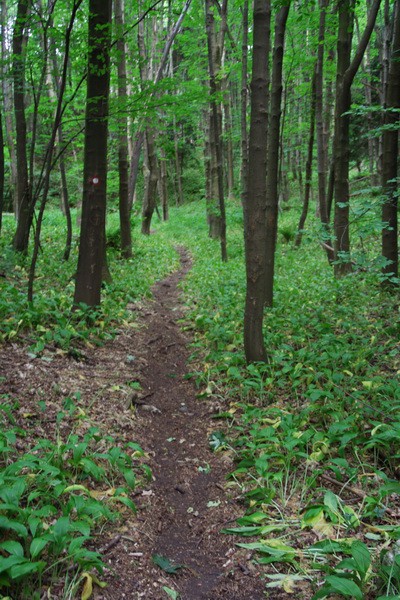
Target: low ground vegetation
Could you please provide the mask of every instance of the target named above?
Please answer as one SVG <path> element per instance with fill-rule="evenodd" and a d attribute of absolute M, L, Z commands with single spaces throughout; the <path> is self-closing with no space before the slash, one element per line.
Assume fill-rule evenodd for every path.
<path fill-rule="evenodd" d="M 379 227 L 373 207 L 369 214 L 362 210 L 363 195 L 356 196 L 352 237 L 359 239 L 353 274 L 336 281 L 319 244 L 318 224 L 311 222 L 300 249 L 293 248 L 298 214 L 294 209 L 281 212 L 275 306 L 267 312 L 265 335 L 269 364 L 245 365 L 242 344 L 243 307 L 245 288 L 243 257 L 242 210 L 234 201 L 228 206 L 228 264 L 219 262 L 219 245 L 207 237 L 204 203 L 194 203 L 171 211 L 171 222 L 155 224 L 155 235 L 140 237 L 136 226 L 134 258 L 124 262 L 117 257 L 117 215 L 109 217 L 109 259 L 113 282 L 104 286 L 102 308 L 96 313 L 70 309 L 76 260 L 61 264 L 62 246 L 61 217 L 53 211 L 47 215 L 33 307 L 26 302 L 26 266 L 5 245 L 14 222 L 6 217 L 2 234 L 0 336 L 3 343 L 23 343 L 32 355 L 46 357 L 46 352 L 64 352 L 79 361 L 87 344 L 104 344 L 132 315 L 125 307 L 149 293 L 152 282 L 176 267 L 179 261 L 174 248 L 178 243 L 189 249 L 194 264 L 182 287 L 188 312 L 182 326 L 192 331 L 194 337 L 190 375 L 197 383 L 200 397 L 218 405 L 211 445 L 216 452 L 230 453 L 236 466 L 227 479 L 227 487 L 243 497 L 243 517 L 222 534 L 236 536 L 237 542 L 253 553 L 265 576 L 267 590 L 282 588 L 296 597 L 305 585 L 314 587 L 314 599 L 336 596 L 352 598 L 398 598 L 400 591 L 400 487 L 398 477 L 400 416 L 398 295 L 382 287 L 375 243 Z M 1 397 L 2 430 L 0 487 L 2 540 L 1 583 L 6 591 L 12 582 L 33 590 L 42 577 L 56 577 L 61 566 L 79 565 L 70 584 L 89 583 L 88 569 L 95 567 L 101 572 L 101 552 L 80 552 L 89 543 L 92 529 L 115 517 L 115 505 L 134 510 L 129 494 L 137 482 L 127 472 L 146 474 L 138 458 L 140 447 L 121 448 L 110 439 L 105 446 L 96 430 L 24 443 L 24 433 L 13 424 L 14 397 Z M 106 483 L 115 502 L 99 504 L 94 491 Z M 63 412 L 77 410 L 72 397 Z M 74 518 L 67 516 L 72 506 Z"/>

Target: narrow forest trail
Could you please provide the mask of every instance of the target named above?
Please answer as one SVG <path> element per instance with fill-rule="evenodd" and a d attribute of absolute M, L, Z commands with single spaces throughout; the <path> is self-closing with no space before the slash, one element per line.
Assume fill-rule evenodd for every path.
<path fill-rule="evenodd" d="M 133 493 L 137 515 L 122 506 L 123 522 L 109 523 L 96 532 L 91 543 L 92 549 L 101 551 L 107 567 L 100 578 L 108 584 L 104 589 L 94 586 L 92 598 L 96 600 L 168 600 L 166 587 L 177 592 L 181 600 L 260 600 L 264 599 L 264 582 L 252 560 L 251 552 L 236 545 L 239 539 L 220 533 L 224 527 L 232 526 L 245 509 L 236 489 L 227 487 L 226 477 L 234 467 L 229 453 L 212 453 L 209 444 L 209 434 L 219 426 L 212 416 L 218 408 L 207 399 L 200 399 L 193 382 L 186 377 L 189 368 L 190 337 L 181 330 L 180 319 L 185 316 L 178 286 L 192 265 L 188 255 L 180 249 L 181 267 L 154 287 L 152 300 L 130 304 L 128 308 L 136 313 L 135 322 L 122 324 L 115 338 L 101 346 L 85 345 L 79 351 L 79 357 L 49 345 L 38 356 L 29 350 L 30 339 L 25 344 L 11 343 L 0 348 L 0 392 L 16 405 L 13 412 L 14 424 L 26 433 L 18 442 L 18 451 L 23 452 L 34 446 L 38 438 L 67 439 L 74 433 L 83 436 L 94 428 L 100 432 L 100 444 L 117 444 L 122 447 L 131 442 L 138 442 L 146 454 L 142 460 L 151 467 L 152 480 L 143 480 Z M 153 555 L 161 555 L 174 564 L 184 565 L 174 574 L 168 574 L 153 562 Z M 58 584 L 51 587 L 51 596 L 57 600 L 65 597 Z M 268 598 L 289 598 L 285 592 L 270 590 Z M 107 482 L 103 482 L 97 493 L 107 497 Z"/>
<path fill-rule="evenodd" d="M 190 261 L 185 252 L 181 250 L 181 269 L 153 287 L 153 300 L 139 309 L 139 330 L 136 335 L 134 355 L 143 364 L 140 376 L 144 406 L 137 400 L 134 440 L 138 440 L 152 458 L 151 465 L 154 480 L 137 500 L 139 528 L 143 534 L 140 542 L 135 542 L 134 549 L 122 539 L 109 553 L 108 559 L 116 574 L 110 577 L 108 588 L 99 593 L 97 598 L 145 598 L 149 600 L 160 600 L 168 598 L 163 586 L 177 591 L 183 600 L 256 600 L 264 598 L 262 582 L 253 566 L 248 561 L 248 552 L 236 547 L 230 536 L 222 535 L 220 531 L 244 511 L 225 490 L 225 478 L 230 466 L 220 457 L 211 452 L 208 439 L 212 424 L 211 413 L 207 403 L 199 400 L 193 383 L 185 378 L 188 368 L 189 340 L 182 332 L 178 322 L 183 315 L 178 285 L 190 267 Z M 151 557 L 156 554 L 166 557 L 172 564 L 185 565 L 174 575 L 168 575 L 155 565 Z"/>

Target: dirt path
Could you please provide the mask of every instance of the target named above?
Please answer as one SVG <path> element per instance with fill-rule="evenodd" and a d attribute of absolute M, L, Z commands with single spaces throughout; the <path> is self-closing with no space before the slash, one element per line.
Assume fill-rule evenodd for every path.
<path fill-rule="evenodd" d="M 154 299 L 142 309 L 139 321 L 141 325 L 139 346 L 145 366 L 140 376 L 144 397 L 149 406 L 137 407 L 138 416 L 135 437 L 152 456 L 153 482 L 143 496 L 137 499 L 142 531 L 145 535 L 137 547 L 142 554 L 129 561 L 129 547 L 125 556 L 121 556 L 121 547 L 114 549 L 124 567 L 123 578 L 117 568 L 118 592 L 110 586 L 109 591 L 98 596 L 109 599 L 119 597 L 159 600 L 169 597 L 162 588 L 166 586 L 178 592 L 183 600 L 211 599 L 256 600 L 263 598 L 263 586 L 247 559 L 245 551 L 236 548 L 231 538 L 220 533 L 221 529 L 243 512 L 225 491 L 224 485 L 229 466 L 222 459 L 211 452 L 208 441 L 211 425 L 210 413 L 206 404 L 198 400 L 193 384 L 186 379 L 189 341 L 181 331 L 178 322 L 182 315 L 178 285 L 191 265 L 186 254 L 182 253 L 180 270 L 155 286 L 153 292 Z M 172 563 L 185 565 L 174 575 L 167 575 L 153 563 L 151 556 L 155 554 L 165 557 Z M 112 552 L 109 557 L 112 564 Z"/>
<path fill-rule="evenodd" d="M 93 541 L 93 548 L 102 550 L 108 567 L 100 578 L 108 584 L 105 589 L 94 587 L 94 600 L 168 600 L 164 586 L 179 593 L 181 600 L 262 600 L 264 586 L 248 552 L 237 547 L 233 538 L 220 533 L 222 528 L 234 524 L 235 517 L 243 515 L 244 507 L 235 496 L 237 489 L 226 489 L 226 475 L 234 468 L 228 455 L 212 453 L 207 440 L 214 424 L 210 402 L 198 399 L 194 384 L 187 378 L 190 339 L 181 332 L 179 320 L 183 315 L 178 284 L 190 268 L 189 257 L 181 251 L 181 268 L 154 287 L 152 300 L 129 307 L 137 313 L 137 324 L 123 326 L 115 339 L 101 347 L 85 347 L 78 361 L 55 348 L 48 347 L 40 356 L 33 356 L 21 343 L 0 347 L 0 393 L 18 403 L 15 415 L 17 425 L 27 432 L 19 451 L 25 451 L 39 436 L 55 438 L 58 412 L 65 407 L 66 398 L 72 398 L 78 413 L 68 412 L 60 425 L 60 435 L 66 438 L 77 428 L 81 435 L 94 426 L 114 437 L 115 443 L 138 441 L 147 454 L 153 477 L 146 487 L 138 489 L 134 499 L 138 509 L 136 516 L 126 511 L 124 523 L 105 527 Z M 155 554 L 165 557 L 173 564 L 184 565 L 174 574 L 168 574 L 152 561 Z M 135 394 L 133 387 L 141 385 L 141 391 Z"/>

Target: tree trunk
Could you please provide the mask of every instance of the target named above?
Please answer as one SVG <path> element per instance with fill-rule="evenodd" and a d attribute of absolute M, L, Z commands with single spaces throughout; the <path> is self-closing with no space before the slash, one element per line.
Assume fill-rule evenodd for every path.
<path fill-rule="evenodd" d="M 219 213 L 220 227 L 221 260 L 227 262 L 226 235 L 226 223 L 224 193 L 223 168 L 222 129 L 222 119 L 220 101 L 217 105 L 217 94 L 221 91 L 220 86 L 217 81 L 217 77 L 221 66 L 221 54 L 223 50 L 223 43 L 226 21 L 226 0 L 223 1 L 220 37 L 219 43 L 216 39 L 214 24 L 214 17 L 212 9 L 211 0 L 206 0 L 206 24 L 208 55 L 208 61 L 210 81 L 211 104 L 210 111 L 210 139 L 211 161 L 215 161 L 215 170 L 217 177 L 218 203 L 216 207 Z"/>
<path fill-rule="evenodd" d="M 382 208 L 382 220 L 383 224 L 382 237 L 382 255 L 387 260 L 382 270 L 386 284 L 392 279 L 397 285 L 398 271 L 398 170 L 399 136 L 398 124 L 399 120 L 400 98 L 400 0 L 396 0 L 393 15 L 393 37 L 388 77 L 387 94 L 385 105 L 384 125 L 387 126 L 382 135 L 382 187 L 384 202 Z"/>
<path fill-rule="evenodd" d="M 61 184 L 61 209 L 66 217 L 67 233 L 65 247 L 63 257 L 65 261 L 69 261 L 72 243 L 72 222 L 70 206 L 65 160 L 63 151 L 64 145 L 64 139 L 62 123 L 60 119 L 58 126 L 57 139 L 58 137 L 58 146 L 60 150 L 59 160 L 59 164 Z M 54 39 L 50 39 L 50 45 L 51 59 L 53 70 L 53 76 L 52 80 L 57 99 L 60 99 L 60 93 L 64 93 L 65 83 L 60 82 L 58 65 L 57 60 L 57 53 Z"/>
<path fill-rule="evenodd" d="M 147 159 L 148 177 L 144 193 L 142 215 L 142 224 L 141 233 L 149 236 L 152 217 L 156 206 L 157 185 L 159 181 L 157 159 L 155 148 L 154 134 L 149 127 L 145 132 Z"/>
<path fill-rule="evenodd" d="M 100 304 L 100 296 L 103 266 L 105 262 L 105 228 L 107 177 L 107 146 L 110 48 L 111 0 L 89 0 L 88 63 L 85 144 L 84 153 L 84 171 L 81 231 L 74 300 L 75 307 L 81 303 L 94 307 Z"/>
<path fill-rule="evenodd" d="M 2 115 L 0 110 L 0 233 L 1 235 L 2 223 L 2 218 L 4 207 L 4 169 L 5 165 L 4 160 L 4 143 L 3 132 Z"/>
<path fill-rule="evenodd" d="M 271 90 L 271 100 L 269 124 L 268 139 L 266 195 L 266 230 L 267 234 L 266 243 L 266 273 L 265 304 L 270 307 L 273 305 L 273 292 L 275 257 L 276 240 L 277 236 L 278 206 L 278 179 L 280 136 L 280 124 L 282 89 L 282 75 L 285 32 L 290 5 L 289 3 L 278 11 L 275 21 L 275 35 L 272 67 Z"/>
<path fill-rule="evenodd" d="M 244 319 L 244 347 L 247 362 L 265 361 L 267 357 L 263 334 L 263 318 L 266 277 L 266 258 L 265 253 L 266 237 L 265 218 L 268 127 L 269 61 L 270 49 L 270 25 L 271 9 L 270 0 L 254 0 L 253 19 L 253 58 L 251 88 L 251 108 L 248 163 L 249 172 L 247 192 L 243 202 L 246 275 L 246 297 Z"/>
<path fill-rule="evenodd" d="M 248 91 L 247 92 L 248 79 L 248 0 L 245 0 L 243 8 L 242 29 L 243 29 L 241 61 L 241 179 L 242 185 L 241 194 L 242 204 L 244 205 L 247 196 L 248 168 L 248 144 L 247 121 L 247 113 Z"/>
<path fill-rule="evenodd" d="M 118 85 L 118 96 L 121 114 L 118 120 L 118 162 L 119 184 L 119 211 L 121 243 L 121 253 L 124 258 L 128 258 L 132 256 L 132 245 L 130 215 L 129 190 L 129 170 L 128 147 L 128 135 L 127 131 L 128 125 L 126 113 L 127 108 L 126 104 L 128 95 L 127 90 L 126 53 L 125 41 L 123 36 L 124 26 L 124 0 L 114 0 L 115 23 L 117 39 L 117 45 L 118 61 L 117 65 Z"/>
<path fill-rule="evenodd" d="M 28 17 L 30 5 L 30 0 L 19 0 L 13 35 L 13 71 L 14 93 L 14 103 L 16 134 L 17 181 L 17 195 L 15 204 L 17 219 L 17 228 L 14 236 L 13 245 L 14 249 L 26 254 L 28 250 L 29 235 L 33 217 L 32 192 L 28 174 L 27 149 L 27 131 L 25 109 L 25 50 L 24 45 L 25 29 Z"/>
<path fill-rule="evenodd" d="M 15 135 L 12 115 L 13 111 L 13 93 L 8 65 L 10 56 L 10 51 L 7 47 L 6 40 L 6 33 L 8 17 L 7 12 L 7 0 L 2 0 L 1 5 L 1 55 L 0 76 L 3 95 L 4 119 L 5 137 L 10 158 L 10 169 L 11 173 L 10 184 L 10 190 L 11 188 L 15 215 L 17 216 L 16 206 L 17 196 L 17 165 L 15 147 Z"/>
<path fill-rule="evenodd" d="M 302 212 L 299 220 L 298 229 L 295 241 L 295 246 L 300 248 L 304 226 L 308 215 L 309 203 L 312 180 L 312 173 L 313 151 L 314 143 L 315 123 L 316 101 L 316 68 L 315 68 L 312 80 L 311 91 L 310 123 L 307 158 L 305 172 L 305 189 Z"/>
<path fill-rule="evenodd" d="M 159 184 L 160 188 L 159 191 L 159 195 L 161 199 L 161 203 L 162 211 L 163 221 L 167 221 L 169 217 L 168 210 L 168 188 L 167 165 L 167 160 L 166 155 L 164 150 L 162 148 L 161 153 L 161 160 L 159 161 L 160 173 L 160 177 Z"/>
<path fill-rule="evenodd" d="M 360 64 L 371 35 L 381 0 L 375 0 L 370 12 L 365 30 L 358 46 L 353 59 L 350 63 L 352 35 L 354 19 L 353 0 L 343 0 L 339 7 L 339 28 L 337 50 L 337 72 L 335 116 L 335 128 L 333 156 L 335 165 L 334 174 L 335 216 L 335 274 L 337 278 L 348 273 L 353 269 L 350 257 L 349 212 L 349 127 L 350 118 L 348 113 L 351 107 L 351 86 Z"/>
<path fill-rule="evenodd" d="M 324 56 L 325 32 L 326 12 L 328 4 L 328 0 L 320 0 L 320 12 L 317 59 L 315 81 L 315 90 L 316 94 L 315 101 L 317 144 L 318 191 L 318 203 L 323 235 L 323 243 L 329 263 L 332 264 L 334 259 L 334 254 L 330 237 L 329 215 L 327 201 L 327 137 L 328 133 L 325 129 L 324 122 L 323 106 Z"/>

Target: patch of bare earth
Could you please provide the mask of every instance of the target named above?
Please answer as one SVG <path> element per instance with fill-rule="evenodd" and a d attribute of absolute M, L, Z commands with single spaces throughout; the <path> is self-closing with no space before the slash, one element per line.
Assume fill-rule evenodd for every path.
<path fill-rule="evenodd" d="M 142 305 L 131 305 L 138 315 L 136 325 L 123 327 L 115 339 L 100 348 L 86 348 L 79 362 L 51 348 L 43 357 L 30 358 L 27 349 L 16 344 L 0 347 L 0 372 L 4 379 L 0 384 L 0 392 L 19 401 L 18 424 L 27 430 L 27 444 L 38 436 L 55 436 L 56 416 L 66 398 L 79 391 L 77 404 L 84 417 L 80 426 L 81 432 L 93 425 L 114 437 L 117 443 L 137 441 L 146 452 L 154 478 L 136 490 L 133 497 L 138 509 L 137 515 L 125 511 L 123 521 L 107 527 L 94 540 L 93 547 L 103 551 L 107 568 L 101 579 L 107 582 L 106 589 L 95 588 L 94 597 L 98 600 L 138 599 L 161 600 L 168 598 L 163 586 L 176 590 L 183 600 L 256 600 L 264 598 L 265 585 L 249 551 L 236 547 L 234 537 L 221 534 L 221 529 L 233 523 L 245 509 L 226 487 L 226 475 L 234 468 L 228 455 L 211 453 L 208 439 L 213 427 L 209 403 L 197 398 L 193 383 L 186 378 L 190 339 L 181 331 L 179 320 L 183 315 L 178 284 L 190 267 L 189 257 L 181 252 L 181 269 L 153 287 L 153 299 Z M 152 561 L 155 554 L 165 557 L 174 565 L 184 565 L 174 574 L 168 574 Z M 61 433 L 66 435 L 77 425 L 67 418 L 61 422 Z M 290 598 L 282 591 L 270 591 L 268 598 Z M 132 381 L 141 386 L 139 393 L 132 390 Z M 45 412 L 39 407 L 40 400 L 46 403 Z"/>

